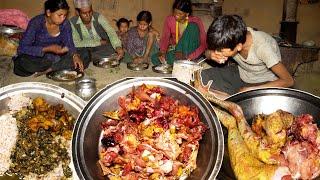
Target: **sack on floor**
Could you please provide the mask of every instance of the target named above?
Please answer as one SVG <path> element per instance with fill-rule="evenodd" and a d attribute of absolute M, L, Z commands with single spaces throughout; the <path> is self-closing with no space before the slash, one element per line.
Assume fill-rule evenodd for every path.
<path fill-rule="evenodd" d="M 18 43 L 14 41 L 9 39 L 9 38 L 2 35 L 0 35 L 0 56 L 11 56 L 11 57 L 15 55 L 17 51 L 18 45 Z"/>

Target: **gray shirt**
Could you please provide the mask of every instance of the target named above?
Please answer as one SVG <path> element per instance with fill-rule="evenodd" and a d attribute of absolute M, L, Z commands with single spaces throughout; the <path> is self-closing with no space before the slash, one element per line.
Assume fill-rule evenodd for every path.
<path fill-rule="evenodd" d="M 279 78 L 269 69 L 273 66 L 277 64 L 281 61 L 281 56 L 280 52 L 279 47 L 276 41 L 273 37 L 266 33 L 261 31 L 256 31 L 248 27 L 248 30 L 252 35 L 253 42 L 248 53 L 248 57 L 246 59 L 242 57 L 239 53 L 233 57 L 238 64 L 239 73 L 242 80 L 247 83 L 260 83 L 277 80 Z"/>

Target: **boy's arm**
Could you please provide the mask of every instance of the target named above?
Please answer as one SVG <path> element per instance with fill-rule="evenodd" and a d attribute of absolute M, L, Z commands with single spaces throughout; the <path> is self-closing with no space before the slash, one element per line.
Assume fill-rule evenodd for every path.
<path fill-rule="evenodd" d="M 240 90 L 240 92 L 256 89 L 271 87 L 292 87 L 294 84 L 294 80 L 293 78 L 287 70 L 285 66 L 280 62 L 279 63 L 275 65 L 270 68 L 272 71 L 278 78 L 277 80 L 271 81 L 261 85 L 248 87 L 242 87 Z"/>

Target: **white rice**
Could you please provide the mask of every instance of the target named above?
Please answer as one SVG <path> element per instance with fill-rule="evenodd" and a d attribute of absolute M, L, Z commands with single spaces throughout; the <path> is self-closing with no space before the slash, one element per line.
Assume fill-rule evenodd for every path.
<path fill-rule="evenodd" d="M 12 150 L 15 146 L 18 133 L 18 129 L 16 125 L 16 119 L 12 117 L 9 113 L 7 113 L 0 116 L 0 163 L 0 175 L 2 175 L 9 169 L 11 162 L 10 156 Z"/>
<path fill-rule="evenodd" d="M 15 95 L 11 97 L 10 98 L 10 102 L 9 100 L 7 107 L 8 105 L 9 110 L 12 114 L 17 112 L 21 110 L 24 107 L 26 107 L 32 104 L 32 101 L 30 97 L 26 97 L 25 95 L 21 94 L 19 95 Z"/>

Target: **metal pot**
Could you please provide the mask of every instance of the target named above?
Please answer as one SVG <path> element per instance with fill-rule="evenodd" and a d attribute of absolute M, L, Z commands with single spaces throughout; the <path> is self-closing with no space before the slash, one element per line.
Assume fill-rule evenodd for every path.
<path fill-rule="evenodd" d="M 0 109 L 2 113 L 8 111 L 7 103 L 8 103 L 10 97 L 16 95 L 24 94 L 28 97 L 35 98 L 40 96 L 44 98 L 48 103 L 53 104 L 59 104 L 57 103 L 63 104 L 66 109 L 76 118 L 78 116 L 85 105 L 85 102 L 80 98 L 71 92 L 67 90 L 57 86 L 51 84 L 36 82 L 26 82 L 20 83 L 10 85 L 0 88 Z"/>
<path fill-rule="evenodd" d="M 84 109 L 79 117 L 74 130 L 72 146 L 73 160 L 77 172 L 80 179 L 106 179 L 102 176 L 100 168 L 97 164 L 98 158 L 98 146 L 101 133 L 100 125 L 105 119 L 101 114 L 105 111 L 110 111 L 119 108 L 118 103 L 118 98 L 129 93 L 132 89 L 133 86 L 138 86 L 142 84 L 150 84 L 159 86 L 165 89 L 168 94 L 178 99 L 183 103 L 187 103 L 190 105 L 194 105 L 199 108 L 200 116 L 203 121 L 209 128 L 204 135 L 202 140 L 200 142 L 200 147 L 197 160 L 197 168 L 188 179 L 214 179 L 217 175 L 221 166 L 224 146 L 223 145 L 223 138 L 222 129 L 218 120 L 209 102 L 205 99 L 195 90 L 191 87 L 185 84 L 179 82 L 174 79 L 165 79 L 153 77 L 146 77 L 133 79 L 129 78 L 118 81 L 104 88 L 92 97 Z"/>
<path fill-rule="evenodd" d="M 263 113 L 265 114 L 269 114 L 279 109 L 289 112 L 295 115 L 305 114 L 307 113 L 312 115 L 317 121 L 318 126 L 320 126 L 320 98 L 316 96 L 309 93 L 303 91 L 285 88 L 271 88 L 267 89 L 262 89 L 245 92 L 236 94 L 226 100 L 234 102 L 241 106 L 243 110 L 245 117 L 250 125 L 255 115 Z M 230 164 L 228 153 L 227 142 L 225 144 L 225 150 L 223 163 L 220 171 L 219 176 L 222 179 L 235 179 L 233 171 Z M 223 128 L 225 139 L 227 141 L 227 132 L 226 128 Z"/>
<path fill-rule="evenodd" d="M 26 96 L 31 98 L 42 97 L 50 104 L 63 104 L 66 110 L 76 118 L 77 118 L 81 111 L 85 105 L 85 101 L 71 92 L 67 90 L 57 86 L 50 84 L 43 83 L 37 82 L 26 82 L 20 83 L 10 85 L 0 88 L 0 114 L 9 112 L 8 105 L 9 101 L 12 96 L 24 94 Z M 3 176 L 5 177 L 0 177 L 0 179 L 12 179 L 12 177 Z M 72 172 L 74 179 L 77 179 L 76 172 Z M 74 169 L 71 165 L 71 169 L 74 171 Z"/>
<path fill-rule="evenodd" d="M 187 84 L 192 84 L 192 83 L 194 80 L 193 75 L 194 71 L 201 69 L 203 68 L 198 64 L 194 62 L 186 60 L 177 60 L 179 61 L 175 61 L 173 65 L 172 76 L 173 77 L 178 78 L 176 79 Z"/>
<path fill-rule="evenodd" d="M 85 100 L 89 100 L 96 92 L 97 91 L 96 84 L 96 79 L 92 78 L 85 77 L 85 78 L 80 79 L 75 82 L 75 87 L 76 85 L 75 92 L 79 97 L 80 97 Z"/>

